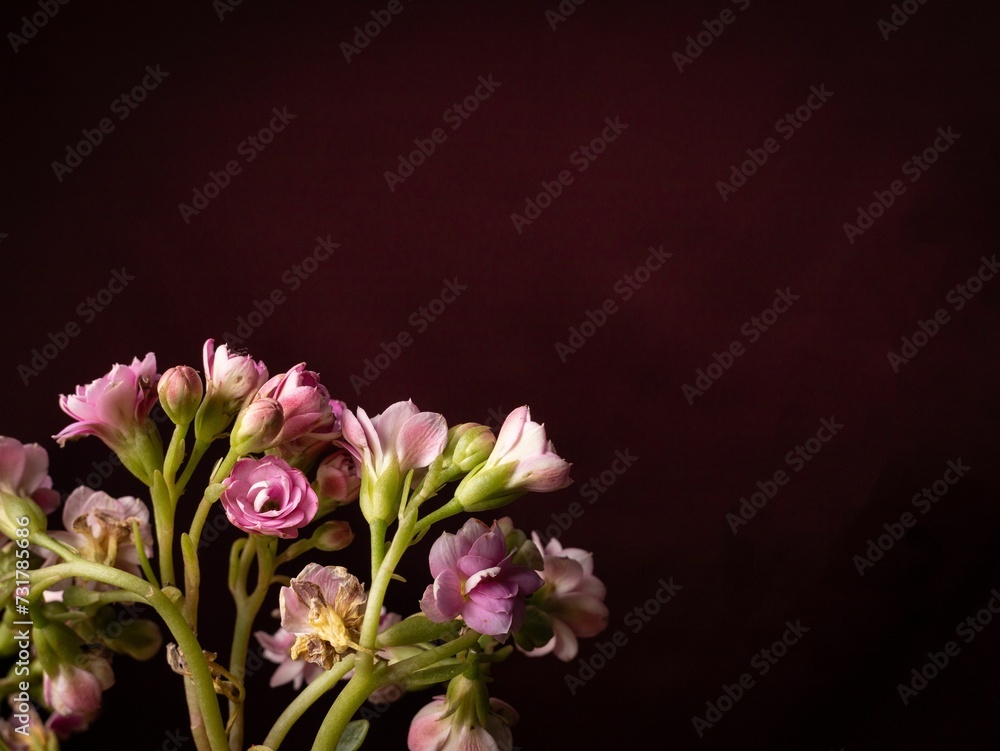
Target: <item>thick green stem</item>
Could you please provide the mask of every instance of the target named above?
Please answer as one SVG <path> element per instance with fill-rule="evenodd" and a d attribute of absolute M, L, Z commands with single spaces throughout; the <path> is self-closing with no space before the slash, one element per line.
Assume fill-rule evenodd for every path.
<path fill-rule="evenodd" d="M 311 751 L 330 751 L 336 748 L 343 732 L 357 711 L 371 693 L 377 686 L 376 680 L 370 675 L 364 676 L 356 669 L 355 674 L 338 696 L 323 722 L 316 736 Z"/>
<path fill-rule="evenodd" d="M 108 584 L 137 594 L 156 610 L 175 639 L 191 672 L 201 717 L 205 723 L 205 729 L 212 751 L 226 751 L 229 747 L 211 673 L 199 642 L 182 614 L 165 594 L 140 578 L 120 570 L 83 560 L 77 560 L 44 569 L 48 576 L 60 579 L 78 577 Z"/>
<path fill-rule="evenodd" d="M 373 573 L 378 571 L 380 567 L 385 554 L 385 536 L 387 529 L 387 521 L 379 519 L 375 519 L 370 522 L 371 546 L 371 561 L 372 565 L 371 569 Z"/>
<path fill-rule="evenodd" d="M 360 639 L 360 645 L 365 648 L 374 651 L 383 602 L 392 574 L 409 545 L 417 519 L 417 511 L 408 511 L 401 521 L 388 551 L 383 558 L 377 570 L 373 572 L 373 580 L 369 591 L 366 608 Z M 357 661 L 359 673 L 366 677 L 370 676 L 373 668 L 373 660 L 359 655 Z"/>
<path fill-rule="evenodd" d="M 242 683 L 245 676 L 245 667 L 253 623 L 265 599 L 274 570 L 274 556 L 270 540 L 258 540 L 256 536 L 252 535 L 240 560 L 240 564 L 243 569 L 237 577 L 237 587 L 235 595 L 237 613 L 230 658 L 229 670 L 233 677 Z M 243 744 L 243 733 L 244 723 L 243 702 L 229 701 L 229 721 L 231 725 L 229 741 L 231 751 L 241 751 Z M 246 579 L 251 557 L 245 554 L 247 549 L 257 552 L 258 575 L 256 587 L 249 597 L 246 592 Z"/>
<path fill-rule="evenodd" d="M 464 634 L 449 642 L 394 664 L 388 668 L 382 677 L 381 683 L 385 684 L 394 683 L 401 683 L 409 675 L 417 671 L 431 666 L 440 661 L 472 647 L 476 644 L 481 637 L 480 633 L 470 630 Z"/>
<path fill-rule="evenodd" d="M 290 730 L 306 711 L 322 696 L 338 684 L 342 677 L 354 667 L 354 656 L 350 655 L 331 669 L 318 677 L 303 690 L 298 695 L 275 722 L 263 743 L 264 746 L 276 751 Z"/>
<path fill-rule="evenodd" d="M 461 512 L 463 508 L 458 500 L 452 499 L 435 511 L 422 518 L 416 526 L 416 532 L 421 533 L 427 530 L 433 524 L 437 522 Z"/>

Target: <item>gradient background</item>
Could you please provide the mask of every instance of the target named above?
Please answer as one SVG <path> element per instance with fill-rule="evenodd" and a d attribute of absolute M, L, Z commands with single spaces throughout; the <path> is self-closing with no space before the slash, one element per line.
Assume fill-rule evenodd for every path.
<path fill-rule="evenodd" d="M 995 10 L 983 3 L 929 1 L 886 40 L 876 24 L 894 11 L 889 3 L 706 2 L 680 4 L 587 1 L 553 29 L 545 13 L 558 3 L 410 3 L 348 64 L 339 46 L 386 4 L 246 2 L 223 15 L 205 0 L 187 4 L 67 4 L 17 52 L 5 45 L 2 246 L 5 305 L 0 432 L 50 448 L 56 486 L 67 492 L 108 454 L 93 438 L 59 451 L 50 437 L 66 424 L 55 397 L 151 350 L 162 369 L 183 362 L 200 368 L 201 342 L 230 333 L 276 288 L 288 296 L 243 344 L 277 373 L 305 358 L 337 397 L 373 413 L 405 397 L 454 421 L 483 421 L 527 402 L 573 468 L 577 485 L 553 495 L 529 497 L 509 509 L 521 527 L 543 529 L 576 500 L 585 511 L 561 539 L 595 551 L 596 571 L 609 585 L 610 626 L 599 642 L 624 629 L 629 643 L 573 695 L 565 681 L 580 665 L 513 659 L 498 672 L 493 691 L 523 712 L 514 740 L 521 748 L 918 749 L 996 747 L 1000 625 L 989 625 L 966 646 L 955 625 L 985 606 L 1000 579 L 997 440 L 1000 280 L 991 281 L 959 312 L 945 298 L 996 252 Z M 161 749 L 184 723 L 180 685 L 160 659 L 141 666 L 121 659 L 103 720 L 65 748 Z M 851 561 L 959 457 L 969 473 L 862 578 Z M 831 416 L 845 427 L 736 535 L 725 518 Z M 801 298 L 691 406 L 680 390 L 771 303 L 779 287 Z M 268 666 L 252 679 L 249 740 L 260 740 L 292 691 L 267 689 Z M 406 697 L 373 725 L 371 748 L 402 748 L 409 720 L 427 695 Z M 906 707 L 896 688 L 950 639 L 962 652 Z M 700 739 L 690 721 L 746 671 L 757 684 Z M 897 374 L 886 356 L 941 307 L 952 319 Z M 51 165 L 105 116 L 116 126 L 73 173 L 58 180 Z M 849 243 L 842 226 L 899 178 L 908 188 L 869 230 Z M 716 184 L 770 136 L 781 148 L 735 193 L 721 200 Z M 575 181 L 520 234 L 509 217 L 566 168 Z M 440 126 L 448 138 L 406 181 L 390 190 L 383 174 Z M 177 209 L 233 158 L 243 171 L 188 224 Z M 749 664 L 797 618 L 810 632 L 763 678 Z M 728 7 L 736 19 L 681 73 L 671 56 Z M 610 297 L 619 310 L 564 363 L 554 348 Z M 403 330 L 414 342 L 360 394 L 349 380 Z M 25 381 L 17 369 L 70 321 L 82 330 L 43 371 Z M 940 126 L 962 135 L 915 184 L 903 172 L 903 163 L 932 144 Z M 110 104 L 158 64 L 170 75 L 123 121 Z M 297 117 L 250 164 L 237 150 L 283 106 Z M 684 588 L 636 634 L 624 620 L 670 577 Z M 609 116 L 629 126 L 583 174 L 570 155 L 599 135 Z M 787 141 L 774 125 L 822 85 L 834 95 Z M 614 287 L 660 245 L 673 256 L 626 302 Z M 90 322 L 76 311 L 121 267 L 136 279 Z M 455 131 L 442 118 L 489 74 L 502 85 Z M 390 593 L 389 605 L 408 612 L 429 578 L 419 552 L 402 564 L 410 584 Z M 421 334 L 409 321 L 455 278 L 469 288 Z M 317 235 L 341 246 L 293 291 L 283 275 L 312 252 Z M 595 504 L 579 494 L 626 449 L 638 459 Z M 230 606 L 225 596 L 203 614 L 206 646 L 223 645 Z M 35 2 L 6 3 L 0 29 L 17 33 Z M 368 547 L 361 543 L 326 560 L 364 571 Z M 211 547 L 209 574 L 221 588 L 227 543 Z M 101 488 L 120 495 L 137 491 L 120 469 Z M 304 732 L 284 745 L 308 748 Z"/>

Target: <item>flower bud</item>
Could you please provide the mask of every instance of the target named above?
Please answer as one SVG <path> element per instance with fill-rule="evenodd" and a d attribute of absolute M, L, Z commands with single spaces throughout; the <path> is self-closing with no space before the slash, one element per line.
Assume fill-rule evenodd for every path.
<path fill-rule="evenodd" d="M 177 366 L 169 369 L 161 376 L 157 387 L 160 403 L 168 417 L 177 425 L 188 425 L 193 420 L 204 394 L 204 389 L 200 376 L 193 368 L 186 366 Z"/>
<path fill-rule="evenodd" d="M 350 453 L 345 450 L 340 450 L 326 457 L 319 465 L 313 485 L 320 502 L 320 514 L 326 513 L 337 507 L 357 500 L 361 485 L 360 468 Z"/>
<path fill-rule="evenodd" d="M 18 530 L 28 529 L 27 535 L 47 531 L 47 519 L 45 514 L 35 501 L 0 491 L 0 532 L 12 540 L 26 535 L 23 531 L 18 534 Z"/>
<path fill-rule="evenodd" d="M 486 461 L 494 447 L 496 439 L 488 426 L 472 423 L 466 423 L 455 427 L 450 431 L 448 448 L 452 449 L 451 462 L 463 472 L 468 472 Z"/>
<path fill-rule="evenodd" d="M 329 521 L 322 524 L 316 529 L 311 538 L 315 548 L 323 552 L 332 552 L 344 549 L 353 542 L 354 536 L 349 523 L 341 521 Z"/>
<path fill-rule="evenodd" d="M 273 444 L 284 424 L 284 412 L 280 403 L 270 398 L 258 398 L 240 412 L 230 437 L 231 448 L 242 455 L 262 452 Z"/>

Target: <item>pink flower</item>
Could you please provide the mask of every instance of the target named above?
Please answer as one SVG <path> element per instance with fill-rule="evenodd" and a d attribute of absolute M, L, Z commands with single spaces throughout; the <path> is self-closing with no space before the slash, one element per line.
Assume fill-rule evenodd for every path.
<path fill-rule="evenodd" d="M 295 634 L 281 627 L 272 635 L 259 630 L 253 634 L 263 649 L 263 656 L 270 661 L 279 664 L 268 684 L 273 687 L 291 683 L 294 689 L 299 690 L 304 683 L 310 683 L 324 672 L 321 666 L 313 663 L 300 660 L 296 660 L 291 657 L 290 651 L 296 640 Z"/>
<path fill-rule="evenodd" d="M 268 370 L 262 362 L 255 361 L 248 355 L 233 355 L 225 344 L 215 348 L 213 339 L 207 339 L 203 347 L 203 354 L 206 389 L 205 397 L 195 416 L 195 432 L 198 439 L 204 442 L 210 442 L 226 429 L 233 419 L 268 379 Z"/>
<path fill-rule="evenodd" d="M 102 693 L 114 685 L 114 675 L 109 661 L 101 657 L 90 655 L 81 655 L 77 661 L 79 665 L 61 664 L 52 676 L 45 672 L 43 679 L 43 692 L 45 701 L 55 713 L 69 720 L 82 720 L 85 725 L 96 716 L 100 708 Z"/>
<path fill-rule="evenodd" d="M 222 482 L 225 487 L 221 497 L 223 507 L 231 523 L 243 531 L 288 539 L 297 537 L 299 529 L 313 520 L 318 508 L 318 499 L 302 472 L 290 466 L 282 458 L 266 456 L 260 459 L 244 458 L 237 462 L 230 475 Z"/>
<path fill-rule="evenodd" d="M 316 479 L 313 486 L 317 493 L 321 504 L 326 504 L 332 508 L 350 503 L 357 499 L 361 483 L 359 467 L 351 454 L 345 450 L 340 450 L 328 456 L 320 463 L 316 473 Z"/>
<path fill-rule="evenodd" d="M 469 519 L 456 536 L 445 532 L 433 545 L 430 554 L 430 569 L 435 582 L 428 586 L 420 603 L 421 610 L 432 621 L 440 623 L 449 621 L 460 615 L 469 627 L 480 633 L 500 637 L 518 630 L 524 618 L 525 598 L 540 588 L 543 581 L 536 572 L 513 562 L 514 552 L 508 553 L 504 534 L 496 523 L 490 528 L 477 519 Z"/>
<path fill-rule="evenodd" d="M 401 477 L 411 470 L 426 467 L 442 454 L 447 442 L 447 424 L 441 414 L 420 411 L 411 401 L 394 403 L 382 413 L 371 418 L 359 407 L 356 416 L 346 409 L 343 414 L 343 428 L 348 448 L 363 465 L 362 482 L 360 496 L 362 511 L 369 520 L 373 518 L 388 519 L 394 515 L 399 503 L 399 489 Z"/>
<path fill-rule="evenodd" d="M 513 751 L 513 741 L 510 726 L 518 721 L 518 713 L 507 703 L 495 698 L 489 699 L 489 709 L 485 726 L 479 724 L 473 712 L 453 712 L 445 696 L 439 696 L 418 712 L 411 723 L 408 736 L 408 751 Z"/>
<path fill-rule="evenodd" d="M 13 438 L 0 436 L 0 492 L 23 498 L 30 498 L 37 503 L 45 514 L 49 514 L 58 507 L 60 500 L 59 493 L 52 489 L 52 479 L 48 474 L 49 460 L 46 450 L 37 444 L 24 444 Z"/>
<path fill-rule="evenodd" d="M 282 627 L 296 636 L 290 651 L 291 658 L 315 663 L 328 670 L 345 655 L 357 649 L 367 598 L 362 584 L 344 568 L 339 566 L 323 566 L 309 562 L 287 587 L 282 587 L 279 593 L 279 601 Z"/>
<path fill-rule="evenodd" d="M 63 508 L 62 519 L 66 531 L 51 532 L 52 536 L 78 549 L 81 555 L 88 560 L 115 567 L 137 575 L 141 575 L 138 553 L 135 547 L 132 528 L 134 521 L 138 522 L 140 535 L 147 558 L 153 556 L 153 542 L 148 509 L 142 501 L 132 497 L 114 498 L 103 492 L 82 486 L 74 490 L 67 499 Z"/>
<path fill-rule="evenodd" d="M 537 533 L 532 533 L 534 544 L 543 552 L 544 566 L 542 575 L 545 585 L 532 597 L 532 603 L 548 614 L 552 619 L 553 638 L 545 645 L 526 653 L 531 656 L 540 656 L 552 653 L 561 660 L 569 662 L 578 652 L 578 637 L 594 637 L 607 627 L 609 612 L 604 603 L 607 588 L 593 573 L 593 554 L 578 548 L 564 548 L 554 537 L 543 547 Z"/>
<path fill-rule="evenodd" d="M 525 491 L 550 492 L 570 485 L 569 472 L 571 465 L 557 454 L 551 441 L 547 439 L 544 425 L 532 422 L 528 406 L 522 406 L 511 412 L 506 419 L 497 437 L 495 446 L 484 464 L 465 477 L 456 490 L 455 497 L 467 511 L 480 511 L 504 505 Z"/>
<path fill-rule="evenodd" d="M 133 473 L 148 483 L 152 471 L 162 463 L 162 448 L 154 426 L 146 420 L 157 399 L 157 384 L 159 377 L 154 353 L 148 353 L 142 362 L 135 358 L 130 366 L 115 364 L 109 373 L 85 386 L 78 386 L 74 395 L 60 396 L 60 406 L 65 413 L 76 420 L 54 437 L 61 447 L 66 441 L 88 435 L 96 435 L 117 454 Z"/>
<path fill-rule="evenodd" d="M 285 373 L 272 378 L 263 385 L 259 391 L 258 396 L 274 399 L 283 407 L 284 422 L 280 432 L 272 444 L 278 445 L 306 437 L 326 436 L 335 421 L 329 391 L 320 383 L 318 374 L 312 371 L 305 370 L 305 363 L 300 363 Z"/>

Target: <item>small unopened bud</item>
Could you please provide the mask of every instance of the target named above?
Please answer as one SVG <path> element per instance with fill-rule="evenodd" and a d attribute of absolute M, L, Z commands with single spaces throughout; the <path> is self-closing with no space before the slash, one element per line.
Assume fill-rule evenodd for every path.
<path fill-rule="evenodd" d="M 193 368 L 186 366 L 178 366 L 168 369 L 161 377 L 157 386 L 160 404 L 171 421 L 178 425 L 188 425 L 194 418 L 203 397 L 204 389 L 201 378 Z"/>
<path fill-rule="evenodd" d="M 451 459 L 452 463 L 464 472 L 468 472 L 486 461 L 493 449 L 496 442 L 496 438 L 488 426 L 472 423 L 466 423 L 452 428 L 452 433 L 454 437 L 454 447 Z M 449 449 L 453 441 L 449 440 Z"/>
<path fill-rule="evenodd" d="M 340 450 L 326 457 L 319 465 L 313 487 L 319 499 L 321 510 L 326 511 L 357 500 L 361 484 L 361 476 L 360 469 L 351 454 L 344 450 Z"/>
<path fill-rule="evenodd" d="M 21 539 L 36 533 L 44 533 L 47 528 L 47 519 L 45 514 L 39 506 L 32 500 L 0 491 L 0 532 L 11 539 Z"/>
<path fill-rule="evenodd" d="M 282 406 L 276 400 L 264 397 L 254 401 L 239 414 L 230 437 L 231 449 L 243 455 L 261 452 L 273 445 L 284 424 L 284 414 Z"/>
<path fill-rule="evenodd" d="M 316 529 L 311 538 L 316 549 L 325 552 L 332 552 L 344 549 L 353 542 L 354 536 L 349 523 L 341 521 L 329 521 L 322 524 Z"/>

